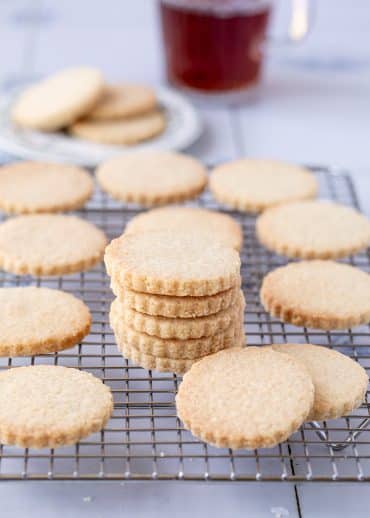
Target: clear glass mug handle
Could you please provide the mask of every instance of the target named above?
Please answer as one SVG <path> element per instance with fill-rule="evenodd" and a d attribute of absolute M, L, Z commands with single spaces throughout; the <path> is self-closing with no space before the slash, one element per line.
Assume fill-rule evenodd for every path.
<path fill-rule="evenodd" d="M 314 6 L 314 0 L 291 0 L 291 12 L 287 34 L 288 35 L 282 37 L 278 36 L 268 36 L 268 42 L 275 44 L 294 44 L 304 39 L 311 29 L 312 25 Z"/>

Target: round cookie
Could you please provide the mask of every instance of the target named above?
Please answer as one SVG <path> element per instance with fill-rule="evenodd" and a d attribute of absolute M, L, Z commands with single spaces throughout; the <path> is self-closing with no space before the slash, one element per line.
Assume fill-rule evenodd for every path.
<path fill-rule="evenodd" d="M 157 205 L 181 201 L 195 197 L 202 192 L 207 182 L 206 171 L 202 164 L 192 157 L 172 152 L 139 152 L 113 158 L 103 163 L 96 171 L 96 177 L 100 187 L 114 198 L 121 201 L 138 203 L 144 205 Z"/>
<path fill-rule="evenodd" d="M 111 312 L 115 312 L 117 318 L 121 320 L 124 324 L 131 327 L 137 331 L 162 338 L 169 339 L 179 339 L 183 340 L 200 338 L 206 336 L 211 336 L 217 332 L 226 330 L 230 324 L 239 318 L 241 306 L 244 310 L 244 297 L 241 291 L 236 304 L 224 310 L 212 315 L 195 318 L 170 318 L 146 315 L 126 307 L 122 307 L 118 299 L 113 301 Z"/>
<path fill-rule="evenodd" d="M 310 377 L 301 364 L 287 355 L 275 352 L 271 347 L 247 347 L 227 349 L 206 357 L 193 365 L 185 375 L 176 397 L 177 412 L 185 427 L 202 440 L 219 447 L 252 449 L 262 447 L 272 447 L 288 438 L 307 418 L 311 409 L 314 397 L 314 388 Z"/>
<path fill-rule="evenodd" d="M 12 110 L 12 118 L 15 123 L 21 126 L 46 131 L 54 131 L 67 126 L 88 113 L 98 102 L 103 92 L 104 85 L 101 73 L 96 69 L 84 67 L 65 69 L 26 89 L 17 100 Z"/>
<path fill-rule="evenodd" d="M 108 121 L 94 121 L 84 120 L 78 121 L 69 127 L 69 132 L 74 136 L 104 144 L 121 145 L 128 145 L 147 140 L 162 133 L 166 126 L 166 119 L 163 113 L 159 109 L 151 112 L 143 114 L 133 118 L 123 119 Z"/>
<path fill-rule="evenodd" d="M 61 164 L 42 162 L 23 161 L 10 164 L 0 167 L 0 208 L 8 213 L 31 213 L 54 212 L 76 209 L 82 207 L 91 196 L 93 191 L 93 180 L 87 171 L 79 167 Z"/>
<path fill-rule="evenodd" d="M 105 426 L 113 410 L 112 396 L 109 388 L 103 384 L 100 380 L 89 373 L 75 369 L 60 366 L 44 365 L 13 368 L 0 373 L 0 441 L 4 444 L 30 448 L 53 448 L 73 444 L 77 442 L 82 438 L 100 430 Z"/>
<path fill-rule="evenodd" d="M 107 241 L 103 232 L 91 223 L 75 216 L 46 214 L 48 215 L 28 215 L 10 219 L 0 225 L 0 267 L 6 271 L 16 274 L 49 275 L 61 275 L 86 270 L 101 261 Z"/>
<path fill-rule="evenodd" d="M 353 254 L 367 247 L 370 242 L 370 221 L 356 210 L 336 203 L 323 201 L 299 201 L 271 208 L 267 210 L 258 217 L 256 224 L 257 235 L 262 244 L 272 251 L 292 258 L 313 259 L 331 259 L 338 258 Z"/>
<path fill-rule="evenodd" d="M 111 311 L 110 318 L 111 326 L 114 330 L 118 342 L 128 344 L 140 352 L 146 354 L 158 357 L 174 359 L 189 359 L 194 360 L 206 355 L 214 353 L 222 349 L 235 346 L 236 342 L 240 345 L 239 337 L 244 335 L 242 320 L 240 319 L 231 323 L 226 330 L 218 332 L 211 336 L 185 340 L 173 339 L 165 339 L 139 332 L 129 326 L 123 324 Z"/>
<path fill-rule="evenodd" d="M 132 346 L 122 341 L 116 336 L 116 341 L 118 349 L 124 357 L 130 360 L 136 365 L 149 370 L 155 370 L 161 372 L 173 372 L 180 375 L 187 371 L 198 359 L 176 359 L 164 357 L 160 357 L 144 353 Z"/>
<path fill-rule="evenodd" d="M 78 343 L 90 332 L 91 317 L 88 307 L 80 300 L 68 293 L 53 289 L 36 287 L 16 287 L 14 288 L 0 288 L 0 312 L 2 316 L 0 323 L 0 356 L 13 356 L 43 354 L 62 350 L 73 346 Z"/>
<path fill-rule="evenodd" d="M 215 198 L 220 202 L 242 211 L 258 212 L 272 206 L 291 201 L 311 198 L 315 197 L 318 189 L 317 182 L 313 174 L 307 169 L 303 167 L 278 161 L 251 159 L 242 159 L 218 166 L 212 171 L 209 182 L 210 188 Z"/>
<path fill-rule="evenodd" d="M 212 239 L 201 236 L 187 234 L 182 236 L 170 231 L 158 231 L 158 232 L 124 235 L 112 241 L 106 249 L 104 258 L 108 273 L 116 283 L 135 291 L 165 295 L 184 296 L 200 296 L 211 295 L 240 285 L 240 256 L 233 248 L 223 246 Z"/>
<path fill-rule="evenodd" d="M 215 294 L 210 296 L 196 297 L 179 297 L 163 295 L 158 295 L 138 292 L 123 288 L 112 279 L 111 282 L 111 289 L 120 301 L 121 306 L 133 309 L 137 311 L 148 315 L 168 317 L 169 318 L 192 318 L 201 317 L 213 314 L 226 309 L 232 305 L 238 297 L 239 291 L 239 286 Z"/>
<path fill-rule="evenodd" d="M 102 97 L 94 109 L 87 116 L 87 120 L 112 120 L 135 116 L 153 110 L 157 104 L 155 93 L 152 89 L 144 85 L 134 84 L 119 84 L 117 85 L 105 85 L 104 92 Z"/>
<path fill-rule="evenodd" d="M 330 261 L 315 260 L 289 264 L 278 268 L 268 274 L 263 280 L 260 294 L 262 303 L 266 310 L 273 316 L 285 322 L 300 326 L 327 330 L 334 329 L 344 329 L 354 326 L 368 323 L 370 319 L 370 275 L 351 266 Z"/>
<path fill-rule="evenodd" d="M 194 231 L 203 232 L 218 239 L 224 244 L 232 247 L 237 250 L 241 249 L 243 237 L 242 232 L 241 225 L 231 217 L 222 213 L 201 208 L 185 207 L 164 207 L 153 209 L 147 212 L 139 214 L 130 220 L 125 229 L 125 234 L 161 230 L 172 230 L 178 232 Z"/>
<path fill-rule="evenodd" d="M 149 370 L 153 369 L 160 372 L 174 372 L 181 375 L 190 369 L 194 363 L 198 363 L 199 359 L 174 359 L 165 357 L 161 357 L 148 354 L 145 354 L 134 347 L 124 342 L 120 342 L 116 336 L 117 345 L 122 355 L 137 365 Z M 239 347 L 243 345 L 244 337 L 238 336 L 235 340 L 234 347 Z"/>
<path fill-rule="evenodd" d="M 338 418 L 347 415 L 360 406 L 364 400 L 369 380 L 365 370 L 361 365 L 345 355 L 326 347 L 308 344 L 281 344 L 272 346 L 275 351 L 286 353 L 296 360 L 302 362 L 312 379 L 314 387 L 314 403 L 307 420 L 322 420 Z"/>

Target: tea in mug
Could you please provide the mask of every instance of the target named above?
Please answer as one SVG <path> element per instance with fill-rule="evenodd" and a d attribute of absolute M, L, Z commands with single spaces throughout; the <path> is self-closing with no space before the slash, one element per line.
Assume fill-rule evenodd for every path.
<path fill-rule="evenodd" d="M 167 74 L 169 81 L 179 86 L 206 92 L 223 92 L 248 88 L 258 82 L 261 71 L 262 54 L 270 12 L 270 3 L 256 0 L 161 0 L 161 18 L 167 68 Z"/>

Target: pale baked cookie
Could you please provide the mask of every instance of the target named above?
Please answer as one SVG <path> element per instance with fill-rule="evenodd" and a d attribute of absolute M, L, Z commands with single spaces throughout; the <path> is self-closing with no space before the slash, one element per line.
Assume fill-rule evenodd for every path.
<path fill-rule="evenodd" d="M 100 121 L 80 120 L 71 125 L 68 130 L 74 136 L 104 144 L 121 145 L 128 145 L 133 144 L 150 139 L 162 133 L 166 126 L 166 119 L 164 114 L 160 110 L 155 110 L 132 118 L 107 121 Z"/>
<path fill-rule="evenodd" d="M 39 448 L 53 448 L 73 444 L 77 442 L 82 438 L 100 430 L 105 426 L 113 410 L 113 402 L 110 389 L 90 373 L 71 368 L 48 365 L 39 365 L 13 368 L 0 373 L 0 443 L 22 447 Z"/>
<path fill-rule="evenodd" d="M 259 212 L 269 207 L 290 201 L 313 198 L 316 194 L 318 189 L 317 182 L 313 174 L 306 168 L 296 165 L 277 161 L 252 159 L 242 159 L 218 166 L 212 171 L 209 182 L 210 188 L 215 198 L 220 202 L 242 211 Z"/>
<path fill-rule="evenodd" d="M 267 311 L 273 316 L 285 322 L 300 326 L 327 330 L 334 329 L 343 329 L 370 322 L 370 275 L 351 266 L 330 261 L 315 260 L 289 264 L 278 268 L 268 274 L 263 280 L 260 294 L 262 303 Z"/>
<path fill-rule="evenodd" d="M 198 437 L 218 447 L 239 448 L 247 448 L 272 447 L 288 438 L 307 419 L 314 400 L 314 389 L 310 376 L 302 365 L 287 355 L 273 351 L 271 347 L 246 347 L 228 349 L 206 357 L 195 363 L 185 375 L 176 397 L 177 412 L 185 427 Z"/>
<path fill-rule="evenodd" d="M 156 151 L 158 152 L 137 152 L 110 159 L 99 166 L 96 172 L 96 178 L 102 189 L 116 199 L 127 202 L 132 202 L 147 205 L 156 205 L 170 203 L 192 198 L 202 192 L 207 182 L 206 170 L 200 162 L 189 156 L 172 152 Z"/>
<path fill-rule="evenodd" d="M 314 387 L 314 403 L 307 420 L 320 420 L 333 419 L 347 415 L 360 406 L 364 400 L 369 380 L 365 370 L 362 366 L 345 355 L 326 347 L 308 344 L 281 344 L 272 346 L 275 351 L 286 353 L 303 364 L 311 377 Z"/>
<path fill-rule="evenodd" d="M 135 116 L 152 110 L 156 107 L 157 102 L 154 90 L 148 86 L 136 84 L 120 84 L 116 85 L 105 85 L 104 89 L 104 93 L 101 99 L 93 110 L 87 116 L 87 120 L 112 120 Z"/>
<path fill-rule="evenodd" d="M 91 317 L 88 307 L 80 300 L 68 293 L 53 289 L 34 287 L 16 287 L 14 288 L 0 288 L 0 356 L 13 356 L 42 354 L 62 350 L 73 346 L 78 343 L 90 332 Z"/>
<path fill-rule="evenodd" d="M 357 252 L 367 247 L 370 242 L 370 221 L 356 210 L 336 203 L 323 201 L 299 201 L 268 209 L 258 217 L 256 224 L 257 235 L 260 241 L 269 249 L 280 254 L 293 258 L 314 259 L 326 259 L 343 257 Z"/>
<path fill-rule="evenodd" d="M 175 232 L 167 231 L 154 232 L 129 235 L 124 235 L 112 241 L 106 249 L 104 258 L 108 273 L 116 283 L 135 291 L 158 294 L 181 296 L 198 296 L 211 295 L 240 285 L 240 258 L 238 252 L 229 247 L 224 247 L 218 242 L 204 236 L 190 235 L 179 235 Z"/>
<path fill-rule="evenodd" d="M 115 313 L 116 317 L 124 323 L 137 331 L 162 338 L 171 339 L 179 339 L 183 340 L 199 338 L 206 336 L 210 336 L 220 331 L 226 330 L 232 322 L 234 322 L 240 318 L 240 308 L 244 306 L 244 297 L 241 290 L 238 299 L 236 303 L 225 310 L 219 312 L 212 315 L 195 318 L 170 318 L 147 315 L 136 311 L 126 307 L 122 307 L 118 299 L 115 299 L 112 303 L 111 313 Z"/>
<path fill-rule="evenodd" d="M 219 350 L 235 346 L 236 344 L 240 345 L 240 337 L 244 335 L 243 326 L 241 319 L 231 323 L 226 330 L 218 332 L 211 336 L 185 340 L 173 339 L 165 339 L 139 332 L 129 326 L 125 325 L 111 313 L 110 318 L 111 325 L 114 330 L 116 338 L 119 343 L 129 344 L 142 353 L 164 358 L 177 359 L 197 359 L 203 356 L 217 352 Z"/>
<path fill-rule="evenodd" d="M 86 270 L 92 267 L 97 263 L 101 261 L 106 243 L 106 238 L 103 232 L 90 222 L 74 216 L 46 214 L 48 215 L 30 215 L 9 219 L 0 225 L 0 268 L 15 274 L 50 275 L 59 275 Z"/>
<path fill-rule="evenodd" d="M 226 214 L 201 208 L 185 207 L 164 207 L 151 210 L 147 212 L 139 214 L 129 221 L 125 229 L 125 233 L 133 233 L 157 230 L 172 230 L 178 232 L 189 232 L 205 233 L 219 240 L 224 244 L 240 251 L 243 238 L 241 225 L 234 219 Z"/>
<path fill-rule="evenodd" d="M 116 341 L 118 349 L 124 357 L 130 360 L 136 365 L 149 370 L 155 370 L 161 372 L 173 372 L 180 375 L 187 371 L 198 359 L 176 359 L 156 356 L 144 353 L 132 346 L 122 341 L 116 336 Z"/>
<path fill-rule="evenodd" d="M 174 359 L 166 357 L 161 357 L 148 354 L 145 354 L 137 349 L 133 346 L 119 341 L 116 336 L 117 345 L 122 355 L 137 365 L 149 370 L 151 369 L 162 372 L 174 372 L 177 374 L 182 374 L 189 370 L 194 363 L 198 362 L 199 358 L 195 359 Z M 233 347 L 240 347 L 244 341 L 244 337 L 238 336 L 235 340 Z"/>
<path fill-rule="evenodd" d="M 0 209 L 8 213 L 31 213 L 54 212 L 76 209 L 82 207 L 91 196 L 93 191 L 93 180 L 87 171 L 79 167 L 54 163 L 22 161 L 0 167 Z"/>
<path fill-rule="evenodd" d="M 195 318 L 210 315 L 226 309 L 234 303 L 239 293 L 239 286 L 215 294 L 210 296 L 196 297 L 179 297 L 144 293 L 138 292 L 122 287 L 112 279 L 111 284 L 112 292 L 119 298 L 121 306 L 133 309 L 139 312 L 155 316 L 160 316 L 172 318 Z"/>
<path fill-rule="evenodd" d="M 17 100 L 12 111 L 13 122 L 21 126 L 46 131 L 57 130 L 67 126 L 93 109 L 103 94 L 104 83 L 101 73 L 96 69 L 84 67 L 77 67 L 63 70 L 26 89 Z"/>

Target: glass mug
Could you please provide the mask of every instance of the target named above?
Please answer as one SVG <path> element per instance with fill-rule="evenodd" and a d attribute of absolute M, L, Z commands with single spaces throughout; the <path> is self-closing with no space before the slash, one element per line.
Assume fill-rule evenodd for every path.
<path fill-rule="evenodd" d="M 267 29 L 274 1 L 258 0 L 160 0 L 160 14 L 165 55 L 167 76 L 170 83 L 187 91 L 210 95 L 224 100 L 243 99 L 259 83 L 263 60 L 263 53 L 267 38 Z M 309 19 L 309 0 L 292 0 L 292 10 L 288 35 L 285 41 L 296 42 L 303 38 L 308 33 Z"/>

